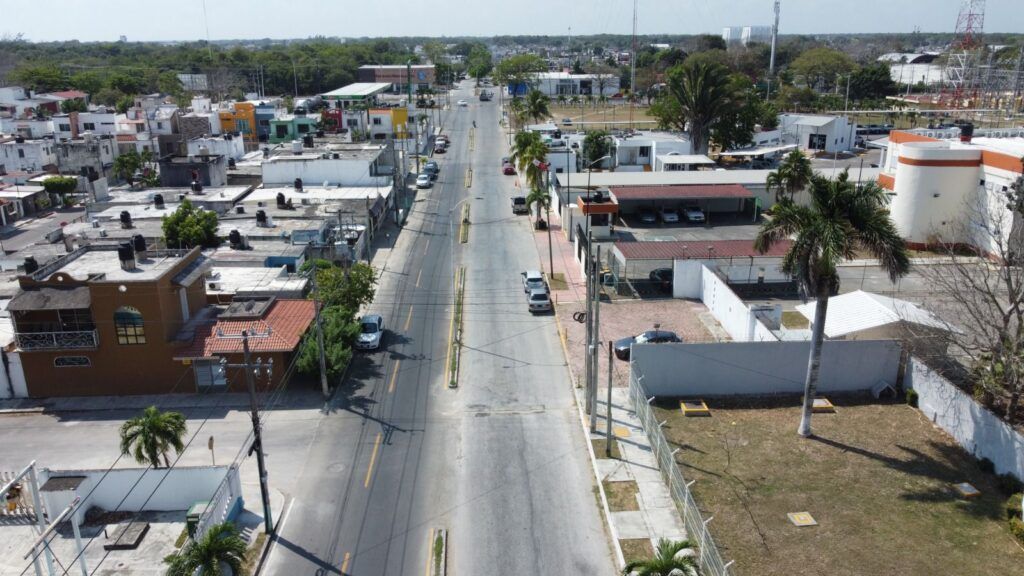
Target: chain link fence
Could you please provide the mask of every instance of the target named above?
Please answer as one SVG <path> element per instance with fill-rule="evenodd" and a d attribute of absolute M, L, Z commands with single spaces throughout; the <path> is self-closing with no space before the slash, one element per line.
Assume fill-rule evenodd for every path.
<path fill-rule="evenodd" d="M 698 547 L 697 559 L 701 575 L 706 576 L 730 576 L 729 565 L 724 562 L 707 527 L 709 520 L 704 520 L 698 507 L 675 461 L 673 451 L 661 431 L 661 426 L 650 407 L 647 396 L 637 378 L 635 371 L 631 368 L 629 384 L 630 398 L 637 416 L 640 421 L 658 462 L 659 469 L 670 490 L 674 503 L 682 516 L 688 539 Z"/>

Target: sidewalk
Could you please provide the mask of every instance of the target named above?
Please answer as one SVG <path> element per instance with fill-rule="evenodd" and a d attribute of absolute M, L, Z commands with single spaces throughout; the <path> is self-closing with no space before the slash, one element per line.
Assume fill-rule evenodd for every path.
<path fill-rule="evenodd" d="M 559 215 L 553 210 L 550 214 L 551 259 L 549 258 L 548 237 L 548 230 L 535 230 L 533 236 L 542 267 L 546 272 L 550 273 L 550 262 L 553 257 L 554 272 L 562 274 L 566 281 L 567 288 L 558 290 L 552 289 L 552 296 L 558 303 L 571 302 L 583 302 L 586 297 L 586 285 L 581 264 L 576 260 L 574 252 L 574 245 L 565 237 Z M 531 215 L 531 221 L 535 218 Z"/>
<path fill-rule="evenodd" d="M 0 400 L 0 415 L 51 412 L 80 412 L 125 410 L 140 411 L 150 406 L 158 406 L 162 409 L 192 409 L 247 410 L 251 407 L 248 393 L 226 393 L 147 395 L 121 396 L 86 396 L 47 398 L 25 398 Z M 268 409 L 320 408 L 323 404 L 323 397 L 319 390 L 291 388 L 288 394 L 274 396 L 274 406 Z M 261 408 L 267 408 L 265 404 L 273 395 L 272 391 L 257 394 Z"/>

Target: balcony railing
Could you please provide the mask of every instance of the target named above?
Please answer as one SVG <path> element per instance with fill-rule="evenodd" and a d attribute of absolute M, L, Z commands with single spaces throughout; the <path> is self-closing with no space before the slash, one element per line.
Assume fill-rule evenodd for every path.
<path fill-rule="evenodd" d="M 97 347 L 97 334 L 95 330 L 89 331 L 36 332 L 17 333 L 16 337 L 19 348 L 26 351 L 37 350 L 82 349 Z"/>

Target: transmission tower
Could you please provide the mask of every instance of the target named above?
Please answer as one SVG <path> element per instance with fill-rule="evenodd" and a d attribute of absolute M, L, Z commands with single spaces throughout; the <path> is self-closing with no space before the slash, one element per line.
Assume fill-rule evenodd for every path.
<path fill-rule="evenodd" d="M 981 63 L 981 51 L 984 47 L 983 39 L 985 0 L 962 0 L 953 40 L 951 44 L 945 71 L 945 85 L 942 96 L 943 103 L 954 108 L 962 107 L 968 99 L 976 98 L 979 78 L 978 73 Z"/>

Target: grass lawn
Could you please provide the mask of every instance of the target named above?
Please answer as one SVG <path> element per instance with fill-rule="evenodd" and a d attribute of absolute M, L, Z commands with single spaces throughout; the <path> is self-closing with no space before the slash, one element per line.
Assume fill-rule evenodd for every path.
<path fill-rule="evenodd" d="M 620 539 L 619 543 L 622 549 L 624 558 L 626 562 L 646 560 L 654 556 L 654 549 L 649 540 L 645 539 Z"/>
<path fill-rule="evenodd" d="M 930 576 L 940 574 L 967 576 L 1024 574 L 1024 552 L 1007 530 L 1002 507 L 1005 497 L 996 490 L 992 476 L 980 471 L 970 456 L 916 410 L 900 403 L 879 403 L 869 398 L 829 397 L 837 407 L 835 414 L 816 414 L 812 422 L 815 438 L 798 438 L 799 398 L 771 399 L 710 400 L 711 418 L 684 418 L 676 405 L 663 404 L 656 409 L 658 420 L 669 420 L 664 429 L 668 440 L 682 448 L 676 457 L 686 481 L 695 480 L 694 495 L 706 516 L 715 516 L 710 527 L 725 560 L 735 559 L 734 576 L 754 576 L 806 574 L 839 576 L 872 575 Z M 951 484 L 968 481 L 983 493 L 976 499 L 966 501 L 954 494 Z M 790 512 L 809 512 L 819 525 L 797 528 L 785 515 Z"/>
<path fill-rule="evenodd" d="M 809 328 L 810 325 L 809 320 L 798 311 L 782 311 L 782 325 L 787 328 L 798 329 Z"/>
<path fill-rule="evenodd" d="M 639 510 L 639 504 L 637 500 L 638 488 L 636 481 L 629 480 L 627 481 L 604 481 L 603 485 L 608 502 L 610 511 L 614 512 L 623 511 L 635 511 Z"/>
<path fill-rule="evenodd" d="M 602 438 L 596 438 L 591 440 L 592 446 L 595 454 L 597 458 L 607 458 L 606 453 L 606 440 Z M 621 459 L 621 455 L 617 441 L 613 439 L 611 446 L 611 459 Z"/>
<path fill-rule="evenodd" d="M 255 540 L 246 553 L 240 576 L 251 576 L 260 558 L 263 548 L 264 543 L 267 537 L 266 533 L 262 532 L 257 535 Z"/>

